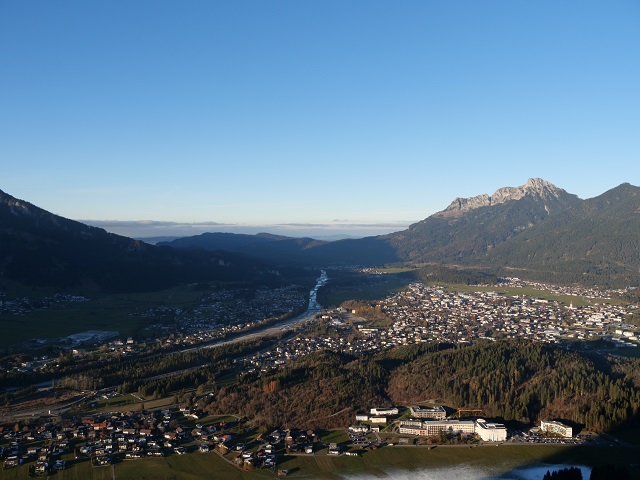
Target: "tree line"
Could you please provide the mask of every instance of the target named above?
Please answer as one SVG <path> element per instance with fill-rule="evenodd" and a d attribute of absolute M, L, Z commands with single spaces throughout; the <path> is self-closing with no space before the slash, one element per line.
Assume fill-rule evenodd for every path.
<path fill-rule="evenodd" d="M 426 344 L 400 347 L 374 356 L 353 356 L 326 351 L 308 355 L 286 369 L 260 376 L 246 376 L 238 383 L 222 387 L 214 398 L 209 399 L 205 408 L 209 413 L 235 413 L 253 420 L 256 424 L 324 428 L 340 427 L 351 423 L 355 412 L 365 412 L 373 406 L 408 405 L 434 398 L 451 407 L 470 407 L 482 409 L 487 417 L 532 424 L 544 419 L 559 419 L 597 431 L 608 431 L 631 421 L 637 421 L 640 407 L 640 391 L 636 376 L 637 362 L 616 360 L 615 366 L 606 360 L 597 362 L 583 355 L 554 346 L 531 342 L 506 340 L 495 342 L 484 342 L 459 348 L 448 345 Z"/>

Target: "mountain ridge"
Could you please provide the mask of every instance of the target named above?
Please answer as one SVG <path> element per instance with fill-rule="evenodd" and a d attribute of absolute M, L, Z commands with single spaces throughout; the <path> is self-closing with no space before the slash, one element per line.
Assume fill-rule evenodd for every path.
<path fill-rule="evenodd" d="M 279 281 L 279 273 L 266 265 L 241 255 L 224 252 L 192 252 L 151 245 L 56 215 L 23 200 L 18 199 L 0 190 L 0 273 L 2 277 L 28 285 L 64 288 L 82 288 L 115 292 L 156 290 L 184 283 L 218 280 L 233 281 Z"/>
<path fill-rule="evenodd" d="M 503 187 L 499 189 L 492 195 L 483 194 L 467 198 L 456 197 L 445 210 L 436 213 L 436 215 L 446 216 L 462 211 L 467 211 L 485 206 L 490 206 L 499 204 L 514 200 L 518 200 L 527 195 L 535 196 L 543 199 L 553 197 L 557 198 L 567 192 L 547 181 L 540 178 L 529 178 L 524 185 L 517 187 Z"/>
<path fill-rule="evenodd" d="M 126 271 L 137 282 L 145 284 L 145 274 L 164 279 L 163 284 L 191 279 L 202 279 L 225 275 L 219 270 L 233 263 L 241 266 L 246 276 L 260 277 L 269 268 L 253 261 L 250 257 L 283 267 L 360 266 L 378 266 L 388 264 L 437 264 L 481 269 L 489 274 L 506 274 L 513 268 L 542 280 L 636 284 L 638 279 L 640 252 L 640 189 L 626 182 L 590 199 L 583 200 L 542 179 L 532 178 L 520 187 L 504 187 L 489 195 L 454 200 L 447 208 L 411 225 L 405 230 L 385 235 L 326 242 L 310 238 L 296 238 L 264 233 L 254 235 L 223 233 L 207 233 L 192 237 L 185 237 L 153 246 L 55 215 L 0 191 L 0 270 L 5 276 L 33 283 L 39 274 L 40 281 L 59 276 L 71 265 L 75 273 L 73 283 L 82 283 L 82 261 L 101 272 L 101 285 L 114 288 L 115 277 L 122 278 Z M 96 248 L 108 262 L 95 260 L 98 256 L 91 248 Z M 167 277 L 169 271 L 173 271 L 171 282 Z"/>
<path fill-rule="evenodd" d="M 328 242 L 309 243 L 303 248 L 281 253 L 281 261 L 302 265 L 349 265 L 372 266 L 407 263 L 412 264 L 435 263 L 466 268 L 478 268 L 487 273 L 508 275 L 513 273 L 509 268 L 517 265 L 519 275 L 526 275 L 528 270 L 535 279 L 577 282 L 608 282 L 613 279 L 616 284 L 636 283 L 632 268 L 624 267 L 624 263 L 631 265 L 635 254 L 640 255 L 635 227 L 624 227 L 639 207 L 631 199 L 636 198 L 638 187 L 625 183 L 591 199 L 584 200 L 540 178 L 531 178 L 522 186 L 500 188 L 491 196 L 485 194 L 467 199 L 456 198 L 447 208 L 411 225 L 407 229 L 385 235 Z M 609 261 L 594 261 L 595 253 L 582 256 L 580 260 L 568 261 L 572 244 L 583 245 L 586 238 L 591 244 L 580 248 L 609 256 Z M 253 251 L 244 253 L 258 255 L 263 253 L 254 244 Z M 201 247 L 211 249 L 222 246 L 214 242 Z M 563 256 L 552 253 L 559 248 L 564 252 Z M 616 231 L 620 233 L 616 239 L 611 234 Z M 228 236 L 227 241 L 233 241 L 234 236 Z M 619 210 L 610 210 L 618 205 Z"/>
<path fill-rule="evenodd" d="M 493 250 L 469 259 L 470 261 L 502 268 L 507 266 L 521 268 L 527 267 L 541 279 L 540 270 L 556 278 L 565 278 L 571 273 L 576 279 L 595 279 L 605 277 L 620 278 L 621 282 L 632 283 L 637 282 L 640 265 L 640 194 L 640 188 L 626 182 L 595 197 L 584 200 L 529 230 L 511 242 L 499 246 Z"/>

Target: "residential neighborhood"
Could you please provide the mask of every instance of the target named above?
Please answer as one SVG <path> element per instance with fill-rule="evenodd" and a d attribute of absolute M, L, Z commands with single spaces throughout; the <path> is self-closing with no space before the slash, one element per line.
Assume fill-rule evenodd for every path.
<path fill-rule="evenodd" d="M 355 354 L 371 353 L 401 345 L 431 342 L 466 344 L 476 341 L 509 338 L 519 338 L 546 343 L 570 343 L 601 339 L 615 349 L 636 348 L 640 345 L 640 330 L 626 321 L 631 315 L 640 313 L 639 305 L 623 305 L 602 302 L 579 306 L 522 295 L 512 296 L 500 294 L 495 291 L 458 292 L 414 282 L 406 290 L 371 303 L 390 319 L 387 325 L 377 325 L 353 311 L 342 308 L 327 310 L 319 316 L 315 325 L 310 325 L 294 337 L 273 349 L 256 354 L 247 360 L 246 374 L 280 368 L 299 357 L 316 351 L 329 350 Z M 535 286 L 559 295 L 589 295 L 596 298 L 608 297 L 605 292 L 580 288 L 558 287 L 521 281 L 517 279 L 506 279 L 506 286 Z M 588 349 L 590 344 L 580 343 Z"/>

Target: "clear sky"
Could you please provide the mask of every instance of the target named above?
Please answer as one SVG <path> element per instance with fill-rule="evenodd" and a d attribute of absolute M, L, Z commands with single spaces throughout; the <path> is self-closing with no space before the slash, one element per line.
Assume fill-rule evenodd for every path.
<path fill-rule="evenodd" d="M 233 230 L 232 226 L 270 226 L 297 232 L 291 224 L 342 225 L 326 231 L 361 231 L 348 225 L 382 225 L 364 231 L 393 230 L 445 208 L 453 198 L 490 193 L 501 187 L 523 185 L 529 177 L 541 177 L 585 199 L 626 182 L 640 184 L 640 2 L 635 0 L 437 1 L 312 0 L 146 1 L 0 1 L 0 190 L 72 219 L 127 221 L 112 230 L 139 236 L 170 233 L 161 227 L 206 222 L 202 229 Z M 158 229 L 135 229 L 139 220 L 158 220 Z"/>

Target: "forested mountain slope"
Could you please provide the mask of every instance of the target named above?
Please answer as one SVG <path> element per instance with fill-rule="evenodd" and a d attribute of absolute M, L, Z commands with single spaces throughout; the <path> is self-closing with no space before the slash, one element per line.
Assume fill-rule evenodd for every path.
<path fill-rule="evenodd" d="M 520 187 L 507 187 L 499 190 L 491 196 L 482 195 L 468 199 L 455 199 L 448 208 L 410 226 L 407 230 L 387 235 L 385 239 L 396 250 L 398 258 L 404 261 L 431 261 L 452 262 L 494 248 L 498 245 L 508 242 L 520 235 L 528 229 L 567 208 L 580 202 L 577 197 L 541 179 L 529 179 L 527 183 Z"/>
<path fill-rule="evenodd" d="M 640 188 L 626 183 L 606 192 L 600 196 L 585 200 L 553 216 L 525 231 L 519 236 L 469 260 L 472 264 L 477 263 L 499 269 L 501 273 L 518 276 L 518 269 L 524 269 L 530 277 L 563 282 L 576 282 L 621 285 L 638 285 L 640 266 Z"/>
<path fill-rule="evenodd" d="M 183 249 L 197 249 L 209 251 L 217 251 L 221 250 L 249 255 L 271 262 L 291 264 L 292 263 L 300 263 L 304 251 L 325 243 L 311 238 L 295 238 L 264 233 L 253 235 L 212 232 L 190 237 L 185 237 L 168 242 L 161 242 L 157 244 Z"/>
<path fill-rule="evenodd" d="M 545 418 L 558 418 L 600 431 L 613 429 L 627 422 L 637 421 L 640 405 L 640 389 L 634 373 L 640 365 L 637 360 L 603 360 L 596 362 L 576 352 L 570 352 L 555 346 L 522 341 L 486 342 L 459 348 L 430 344 L 398 347 L 373 357 L 354 357 L 327 352 L 309 355 L 294 363 L 285 370 L 255 378 L 247 377 L 235 385 L 223 387 L 205 407 L 210 413 L 232 413 L 255 419 L 259 425 L 319 428 L 338 427 L 351 423 L 356 412 L 365 412 L 373 406 L 408 405 L 433 399 L 451 407 L 469 407 L 483 409 L 486 416 L 529 423 Z"/>
<path fill-rule="evenodd" d="M 282 278 L 266 266 L 248 258 L 223 252 L 209 253 L 182 251 L 165 247 L 157 247 L 58 216 L 0 191 L 0 274 L 6 278 L 30 285 L 64 288 L 81 286 L 90 289 L 119 292 L 154 290 L 182 283 L 214 280 L 280 282 Z"/>

